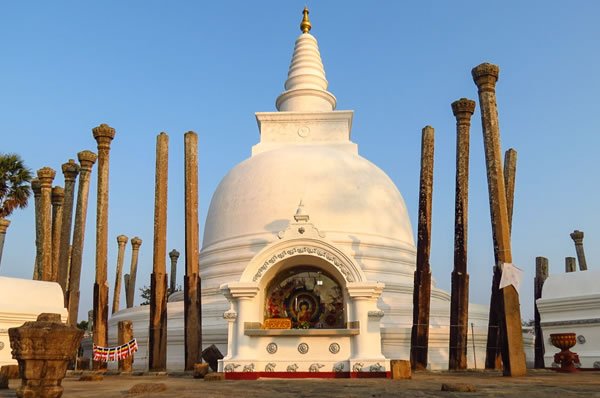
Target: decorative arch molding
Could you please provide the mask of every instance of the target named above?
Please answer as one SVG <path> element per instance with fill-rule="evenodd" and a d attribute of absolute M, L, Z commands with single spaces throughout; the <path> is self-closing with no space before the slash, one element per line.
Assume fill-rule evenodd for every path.
<path fill-rule="evenodd" d="M 267 271 L 280 262 L 296 256 L 312 256 L 323 260 L 331 265 L 331 270 L 335 270 L 338 275 L 347 283 L 360 282 L 365 282 L 367 279 L 362 269 L 347 255 L 332 244 L 324 240 L 318 239 L 304 239 L 293 239 L 276 242 L 266 247 L 251 260 L 240 278 L 240 282 L 260 283 Z"/>

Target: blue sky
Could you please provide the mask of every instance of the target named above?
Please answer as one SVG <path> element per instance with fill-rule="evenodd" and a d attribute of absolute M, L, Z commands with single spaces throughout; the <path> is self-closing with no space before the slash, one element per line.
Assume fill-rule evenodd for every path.
<path fill-rule="evenodd" d="M 460 97 L 478 99 L 470 70 L 483 61 L 498 64 L 501 69 L 497 92 L 502 148 L 518 150 L 513 236 L 513 262 L 525 270 L 521 291 L 522 317 L 532 318 L 535 256 L 549 257 L 551 273 L 564 272 L 564 256 L 576 256 L 569 233 L 576 229 L 584 230 L 588 266 L 595 269 L 600 255 L 600 218 L 598 214 L 598 161 L 600 114 L 599 3 L 594 1 L 466 2 L 329 1 L 308 3 L 314 36 L 318 39 L 330 90 L 338 98 L 338 110 L 354 109 L 353 141 L 359 144 L 359 153 L 383 169 L 394 180 L 404 197 L 416 231 L 421 128 L 428 124 L 436 128 L 436 139 L 431 266 L 439 287 L 449 290 L 453 258 L 455 121 L 449 104 Z M 33 171 L 47 165 L 59 171 L 60 165 L 83 149 L 97 150 L 90 128 L 106 122 L 117 130 L 110 159 L 109 282 L 113 286 L 118 234 L 142 237 L 137 285 L 149 284 L 152 259 L 155 139 L 162 130 L 170 135 L 168 247 L 184 252 L 183 197 L 183 134 L 190 129 L 199 134 L 200 233 L 213 191 L 227 171 L 250 155 L 251 146 L 259 140 L 254 111 L 275 111 L 275 99 L 282 90 L 305 2 L 286 1 L 238 2 L 151 1 L 57 2 L 0 2 L 0 152 L 18 152 Z M 470 301 L 488 304 L 493 254 L 480 116 L 477 108 L 472 120 L 469 226 Z M 10 217 L 0 275 L 31 278 L 35 253 L 33 206 Z M 91 306 L 94 271 L 96 172 L 93 168 L 83 266 L 80 320 Z M 128 243 L 124 269 L 129 269 L 130 247 Z M 183 261 L 177 278 L 182 283 Z M 62 174 L 54 182 L 62 186 Z"/>

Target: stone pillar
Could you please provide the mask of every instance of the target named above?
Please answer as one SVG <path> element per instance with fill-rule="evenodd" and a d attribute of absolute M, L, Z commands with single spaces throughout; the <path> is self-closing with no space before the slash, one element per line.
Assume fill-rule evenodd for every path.
<path fill-rule="evenodd" d="M 132 255 L 130 269 L 130 274 L 126 275 L 124 279 L 125 281 L 126 296 L 127 308 L 133 308 L 135 293 L 136 277 L 139 251 L 142 241 L 139 237 L 134 237 L 131 241 L 132 251 Z"/>
<path fill-rule="evenodd" d="M 578 262 L 579 262 L 579 267 L 581 271 L 587 270 L 587 265 L 583 245 L 584 232 L 576 230 L 570 235 L 573 240 L 575 244 Z"/>
<path fill-rule="evenodd" d="M 198 135 L 191 131 L 185 134 L 184 139 L 185 199 L 185 235 L 186 239 L 185 250 L 186 272 L 184 279 L 185 349 L 185 370 L 194 370 L 194 363 L 202 363 L 202 326 L 201 303 L 201 285 L 199 275 L 199 242 L 198 219 Z"/>
<path fill-rule="evenodd" d="M 576 272 L 577 266 L 576 262 L 576 258 L 572 257 L 565 257 L 565 272 L 569 273 L 570 272 Z"/>
<path fill-rule="evenodd" d="M 380 322 L 385 313 L 377 308 L 377 301 L 386 286 L 382 283 L 372 282 L 355 282 L 347 284 L 347 291 L 349 299 L 350 311 L 348 318 L 349 322 L 356 322 L 357 326 L 360 330 L 359 334 L 352 337 L 351 342 L 350 370 L 356 362 L 384 361 L 385 359 L 381 351 Z"/>
<path fill-rule="evenodd" d="M 536 275 L 534 281 L 534 308 L 535 312 L 534 319 L 535 345 L 535 369 L 545 369 L 544 358 L 545 351 L 544 340 L 541 325 L 541 320 L 537 305 L 537 299 L 541 299 L 543 285 L 549 274 L 548 259 L 544 257 L 536 257 Z"/>
<path fill-rule="evenodd" d="M 90 179 L 92 168 L 98 156 L 94 153 L 86 150 L 78 153 L 78 158 L 80 165 L 80 178 L 79 182 L 73 233 L 70 267 L 68 289 L 68 298 L 69 324 L 76 326 L 79 307 L 79 290 L 85 232 Z"/>
<path fill-rule="evenodd" d="M 61 230 L 63 209 L 64 193 L 64 189 L 59 186 L 55 186 L 52 190 L 52 275 L 51 280 L 58 283 L 58 266 L 60 243 L 60 236 Z"/>
<path fill-rule="evenodd" d="M 40 204 L 41 190 L 41 186 L 40 182 L 38 178 L 33 178 L 31 181 L 31 188 L 33 192 L 34 196 L 35 212 L 35 226 L 36 236 L 35 240 L 36 248 L 36 256 L 34 265 L 33 280 L 41 280 L 41 268 L 40 264 L 42 259 L 41 226 L 41 209 Z"/>
<path fill-rule="evenodd" d="M 133 322 L 128 320 L 123 321 L 118 321 L 118 347 L 129 342 L 133 339 Z M 132 369 L 133 359 L 133 353 L 125 359 L 118 361 L 118 367 L 119 371 L 124 372 L 131 372 L 133 368 Z"/>
<path fill-rule="evenodd" d="M 58 281 L 66 295 L 68 290 L 69 268 L 69 257 L 71 241 L 71 231 L 73 215 L 73 210 L 75 186 L 76 179 L 79 173 L 80 167 L 73 159 L 68 159 L 70 160 L 62 165 L 62 170 L 65 182 L 63 208 L 60 237 L 60 242 L 58 262 Z"/>
<path fill-rule="evenodd" d="M 52 218 L 51 209 L 52 183 L 56 173 L 54 170 L 48 167 L 43 167 L 36 172 L 41 185 L 40 209 L 41 221 L 41 242 L 42 250 L 40 267 L 41 265 L 41 280 L 46 281 L 52 281 Z"/>
<path fill-rule="evenodd" d="M 500 136 L 498 124 L 498 115 L 496 102 L 495 87 L 499 74 L 499 68 L 495 65 L 484 63 L 472 69 L 473 79 L 478 88 L 486 162 L 491 217 L 496 259 L 495 272 L 492 289 L 492 302 L 494 296 L 499 297 L 498 304 L 494 309 L 498 315 L 504 376 L 521 376 L 526 374 L 525 358 L 523 348 L 520 308 L 518 292 L 511 285 L 499 290 L 502 263 L 512 263 L 512 258 L 506 199 L 506 193 L 501 154 Z M 488 358 L 492 348 L 488 338 Z M 494 357 L 496 351 L 494 346 Z"/>
<path fill-rule="evenodd" d="M 4 218 L 0 218 L 0 263 L 1 265 L 1 260 L 4 244 L 6 231 L 9 226 L 11 222 L 11 221 Z"/>
<path fill-rule="evenodd" d="M 449 355 L 449 370 L 467 369 L 467 355 L 469 277 L 467 270 L 468 202 L 469 156 L 470 121 L 475 108 L 475 102 L 466 98 L 462 98 L 452 103 L 452 110 L 456 120 L 456 131 L 457 135 L 456 158 L 455 207 L 454 263 L 454 267 L 451 277 L 452 288 L 451 296 Z"/>
<path fill-rule="evenodd" d="M 124 235 L 117 236 L 118 249 L 118 253 L 116 275 L 114 289 L 113 305 L 112 312 L 113 314 L 119 311 L 120 292 L 121 284 L 122 267 L 123 265 L 125 247 L 128 240 L 128 237 Z"/>
<path fill-rule="evenodd" d="M 115 133 L 115 129 L 105 124 L 102 124 L 92 129 L 93 135 L 97 142 L 98 156 L 97 204 L 96 233 L 96 277 L 94 287 L 94 326 L 93 341 L 96 345 L 106 347 L 108 343 L 108 301 L 109 287 L 107 281 L 107 257 L 108 235 L 108 209 L 109 187 L 109 157 L 110 145 Z M 106 368 L 106 363 L 99 361 L 93 361 L 93 369 Z"/>
<path fill-rule="evenodd" d="M 168 169 L 168 134 L 161 133 L 157 136 L 156 155 L 155 203 L 153 255 L 153 272 L 151 276 L 151 289 L 149 335 L 149 370 L 154 371 L 162 371 L 166 370 L 167 348 L 166 344 L 167 338 L 167 311 L 166 302 L 167 284 L 166 261 L 167 203 Z"/>
<path fill-rule="evenodd" d="M 507 208 L 509 231 L 510 233 L 512 230 L 512 221 L 513 211 L 514 197 L 515 183 L 516 173 L 517 151 L 511 148 L 505 152 L 504 165 L 504 174 L 506 194 Z"/>
<path fill-rule="evenodd" d="M 178 259 L 180 255 L 180 254 L 177 250 L 173 249 L 170 253 L 169 251 L 169 256 L 171 260 L 171 268 L 170 281 L 169 294 L 172 294 L 176 289 L 176 283 L 177 263 Z"/>
<path fill-rule="evenodd" d="M 221 291 L 231 304 L 230 309 L 224 313 L 224 317 L 229 321 L 228 354 L 224 359 L 225 360 L 248 357 L 251 353 L 251 348 L 250 337 L 245 335 L 244 330 L 244 326 L 245 322 L 255 322 L 258 317 L 258 313 L 260 306 L 256 305 L 255 299 L 260 289 L 256 283 L 236 282 L 221 286 Z"/>
<path fill-rule="evenodd" d="M 411 363 L 412 369 L 423 369 L 427 368 L 428 356 L 429 318 L 430 308 L 431 272 L 429 263 L 431 240 L 431 223 L 434 153 L 434 129 L 430 126 L 426 126 L 422 131 L 421 164 L 420 181 L 417 256 L 416 270 L 414 276 L 413 305 L 413 323 L 411 335 Z"/>

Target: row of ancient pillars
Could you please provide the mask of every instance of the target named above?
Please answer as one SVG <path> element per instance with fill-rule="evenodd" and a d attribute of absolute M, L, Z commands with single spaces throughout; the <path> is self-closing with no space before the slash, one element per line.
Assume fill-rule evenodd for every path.
<path fill-rule="evenodd" d="M 502 162 L 495 89 L 499 73 L 498 66 L 483 63 L 472 70 L 473 79 L 478 88 L 484 142 L 495 261 L 491 298 L 486 359 L 486 368 L 497 368 L 500 355 L 505 375 L 514 376 L 524 375 L 526 370 L 522 336 L 518 293 L 512 285 L 499 290 L 499 284 L 504 264 L 512 262 L 510 238 L 516 164 L 516 153 L 513 149 L 506 152 L 504 169 Z M 463 98 L 451 104 L 456 121 L 457 138 L 454 267 L 452 275 L 450 335 L 449 348 L 449 369 L 465 369 L 467 364 L 468 302 L 467 244 L 469 134 L 471 117 L 475 108 L 474 101 Z M 428 125 L 422 132 L 421 174 L 419 197 L 419 211 L 417 241 L 417 268 L 415 272 L 413 299 L 413 326 L 411 336 L 411 362 L 413 369 L 425 369 L 427 364 L 431 281 L 429 258 L 431 243 L 431 212 L 433 173 L 434 129 Z"/>

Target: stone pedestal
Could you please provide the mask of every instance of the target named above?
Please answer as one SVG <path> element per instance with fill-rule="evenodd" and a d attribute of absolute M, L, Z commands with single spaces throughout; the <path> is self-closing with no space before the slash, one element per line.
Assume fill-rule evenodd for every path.
<path fill-rule="evenodd" d="M 61 383 L 66 373 L 68 363 L 75 358 L 83 335 L 83 331 L 75 327 L 63 325 L 60 321 L 60 315 L 44 313 L 39 315 L 36 322 L 27 322 L 19 328 L 10 328 L 9 333 L 13 356 L 17 359 L 23 384 L 17 389 L 17 397 L 25 397 L 56 398 L 62 396 L 63 390 Z"/>

